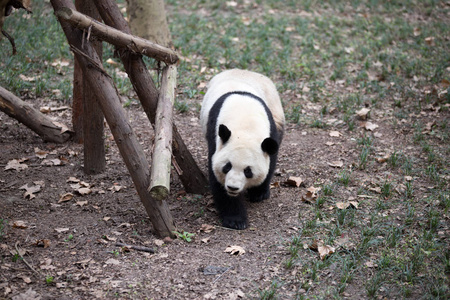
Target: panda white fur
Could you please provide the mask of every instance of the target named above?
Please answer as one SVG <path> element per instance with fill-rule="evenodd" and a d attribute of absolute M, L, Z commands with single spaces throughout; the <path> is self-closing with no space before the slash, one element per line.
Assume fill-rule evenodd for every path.
<path fill-rule="evenodd" d="M 275 86 L 271 80 L 265 76 L 251 71 L 234 69 L 225 71 L 215 76 L 210 82 L 202 104 L 200 122 L 208 144 L 208 168 L 210 185 L 215 203 L 222 220 L 223 226 L 236 229 L 245 229 L 248 224 L 246 210 L 243 201 L 245 192 L 251 202 L 258 202 L 270 197 L 270 181 L 273 175 L 277 159 L 278 149 L 283 136 L 285 119 L 280 99 Z"/>

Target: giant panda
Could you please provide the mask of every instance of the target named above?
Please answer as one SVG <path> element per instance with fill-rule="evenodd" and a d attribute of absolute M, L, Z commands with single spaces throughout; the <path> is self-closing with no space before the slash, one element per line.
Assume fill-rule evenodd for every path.
<path fill-rule="evenodd" d="M 208 165 L 209 181 L 215 204 L 222 220 L 222 226 L 240 230 L 248 227 L 247 214 L 243 200 L 246 195 L 251 202 L 259 202 L 270 197 L 270 182 L 275 169 L 278 151 L 284 132 L 285 119 L 281 102 L 274 83 L 266 76 L 246 70 L 232 69 L 220 73 L 212 78 L 209 84 L 203 100 L 200 115 L 200 121 L 208 146 Z"/>

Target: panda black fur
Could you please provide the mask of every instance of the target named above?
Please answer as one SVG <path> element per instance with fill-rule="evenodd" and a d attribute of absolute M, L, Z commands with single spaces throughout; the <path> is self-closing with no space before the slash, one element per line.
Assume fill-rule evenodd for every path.
<path fill-rule="evenodd" d="M 277 159 L 278 149 L 283 136 L 285 119 L 280 100 L 274 84 L 270 79 L 260 74 L 243 70 L 233 69 L 218 74 L 210 82 L 203 101 L 200 120 L 208 145 L 208 168 L 210 185 L 216 206 L 221 217 L 223 226 L 236 229 L 244 229 L 248 226 L 247 215 L 243 200 L 246 193 L 251 202 L 258 202 L 270 197 L 270 181 L 274 172 Z"/>

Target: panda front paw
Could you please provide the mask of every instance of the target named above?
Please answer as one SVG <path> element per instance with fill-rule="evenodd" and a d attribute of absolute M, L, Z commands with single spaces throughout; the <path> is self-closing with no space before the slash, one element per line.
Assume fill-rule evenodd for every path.
<path fill-rule="evenodd" d="M 249 201 L 254 203 L 256 202 L 260 202 L 266 199 L 270 198 L 270 190 L 267 190 L 262 192 L 253 192 L 249 191 L 248 195 L 249 199 Z"/>
<path fill-rule="evenodd" d="M 234 229 L 241 230 L 246 229 L 248 225 L 247 220 L 245 217 L 241 216 L 224 216 L 222 221 L 222 225 L 225 227 Z"/>

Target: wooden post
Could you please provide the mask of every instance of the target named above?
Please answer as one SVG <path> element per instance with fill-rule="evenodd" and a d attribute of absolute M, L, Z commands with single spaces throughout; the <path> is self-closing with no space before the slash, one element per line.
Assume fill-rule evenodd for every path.
<path fill-rule="evenodd" d="M 117 52 L 122 61 L 145 112 L 152 124 L 155 124 L 155 116 L 158 98 L 158 93 L 154 85 L 152 78 L 145 65 L 140 54 L 134 53 L 125 47 L 117 47 Z M 187 193 L 203 194 L 208 192 L 208 182 L 205 176 L 200 169 L 192 156 L 177 129 L 176 124 L 173 124 L 173 139 L 172 152 L 176 163 L 179 167 L 180 171 L 178 175 Z M 106 24 L 128 34 L 131 34 L 128 24 L 122 15 L 116 3 L 112 0 L 97 0 L 95 3 L 102 18 Z"/>
<path fill-rule="evenodd" d="M 157 235 L 162 236 L 173 236 L 172 232 L 175 228 L 169 209 L 165 201 L 157 201 L 151 196 L 147 190 L 149 183 L 149 168 L 142 148 L 125 116 L 125 112 L 120 102 L 119 96 L 113 82 L 111 77 L 106 74 L 102 67 L 101 62 L 96 52 L 88 41 L 84 41 L 82 46 L 82 31 L 72 28 L 69 24 L 62 19 L 59 19 L 65 34 L 70 44 L 82 67 L 83 72 L 90 84 L 91 89 L 98 95 L 98 100 L 122 156 L 131 176 L 137 191 L 144 206 L 149 216 Z M 64 7 L 74 8 L 71 0 L 51 0 L 54 10 L 57 11 Z"/>
<path fill-rule="evenodd" d="M 169 65 L 164 68 L 162 72 L 160 95 L 156 113 L 155 136 L 155 141 L 152 158 L 151 177 L 149 190 L 152 196 L 159 200 L 167 199 L 170 189 L 171 159 L 172 155 L 171 147 L 172 141 L 172 122 L 173 124 L 172 112 L 175 95 L 176 79 L 177 71 L 175 65 Z"/>
<path fill-rule="evenodd" d="M 104 116 L 96 98 L 98 97 L 89 87 L 89 83 L 86 76 L 83 76 L 81 68 L 78 65 L 78 69 L 74 71 L 74 78 L 77 77 L 82 80 L 81 99 L 83 108 L 81 117 L 82 121 L 82 138 L 84 150 L 84 172 L 87 174 L 98 174 L 104 171 L 106 165 L 104 135 Z M 79 11 L 95 19 L 100 20 L 100 16 L 95 5 L 90 0 L 76 0 L 75 5 Z M 91 36 L 89 39 L 96 52 L 101 60 L 102 54 L 102 42 Z M 85 30 L 84 34 L 87 38 L 88 33 Z M 82 74 L 75 74 L 76 71 Z"/>
<path fill-rule="evenodd" d="M 7 90 L 0 86 L 0 110 L 22 123 L 42 137 L 44 141 L 59 143 L 63 143 L 70 139 L 71 135 L 71 131 L 64 131 L 62 127 L 54 122 L 39 111 L 33 108 L 31 104 L 23 101 Z"/>

